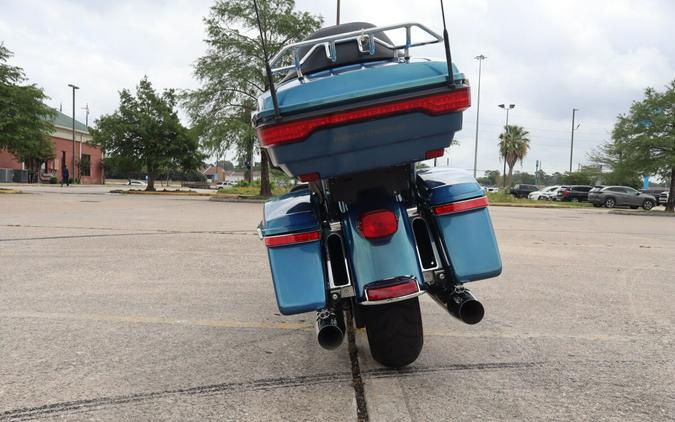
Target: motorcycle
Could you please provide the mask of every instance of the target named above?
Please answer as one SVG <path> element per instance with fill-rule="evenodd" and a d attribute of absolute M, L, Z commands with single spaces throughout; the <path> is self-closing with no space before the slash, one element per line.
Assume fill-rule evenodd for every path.
<path fill-rule="evenodd" d="M 252 119 L 262 147 L 266 149 L 272 164 L 303 183 L 264 204 L 264 217 L 257 231 L 266 245 L 278 307 L 284 316 L 315 311 L 318 344 L 329 350 L 340 346 L 345 332 L 344 309 L 350 309 L 357 327 L 365 327 L 372 357 L 385 366 L 400 367 L 410 364 L 419 356 L 423 343 L 423 327 L 418 296 L 428 294 L 451 315 L 468 324 L 476 324 L 484 317 L 484 307 L 464 283 L 499 276 L 502 266 L 484 192 L 470 173 L 450 168 L 415 169 L 418 162 L 442 156 L 456 132 L 462 129 L 462 112 L 470 107 L 470 84 L 451 62 L 446 29 L 443 37 L 423 25 L 411 23 L 381 27 L 359 21 L 321 29 L 303 41 L 286 46 L 270 60 L 267 67 L 270 89 L 261 96 Z M 411 58 L 411 48 L 444 41 L 446 61 Z M 394 31 L 405 32 L 405 42 L 397 45 L 387 36 Z M 275 84 L 272 74 L 287 74 L 280 83 Z M 412 34 L 424 34 L 423 39 L 413 40 Z"/>

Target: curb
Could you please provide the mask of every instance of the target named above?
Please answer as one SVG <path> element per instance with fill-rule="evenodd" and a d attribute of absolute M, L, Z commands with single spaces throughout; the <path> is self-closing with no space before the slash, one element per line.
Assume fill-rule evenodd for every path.
<path fill-rule="evenodd" d="M 208 201 L 221 202 L 244 203 L 262 203 L 266 202 L 266 199 L 261 199 L 247 198 L 244 196 L 231 196 L 213 195 Z"/>
<path fill-rule="evenodd" d="M 661 217 L 668 217 L 675 218 L 675 213 L 668 213 L 664 211 L 640 211 L 618 210 L 610 210 L 607 214 L 624 215 L 638 216 Z"/>
<path fill-rule="evenodd" d="M 115 189 L 110 191 L 110 193 L 117 194 L 145 195 L 162 195 L 169 196 L 167 195 L 180 196 L 211 196 L 216 195 L 211 193 L 206 193 L 186 191 L 154 191 L 156 192 L 148 191 L 149 192 L 143 191 L 129 190 L 119 189 Z"/>
<path fill-rule="evenodd" d="M 489 206 L 505 207 L 524 208 L 529 208 L 552 209 L 573 209 L 577 210 L 588 209 L 592 209 L 592 207 L 580 206 L 566 206 L 543 204 L 528 204 L 508 203 L 490 202 Z"/>

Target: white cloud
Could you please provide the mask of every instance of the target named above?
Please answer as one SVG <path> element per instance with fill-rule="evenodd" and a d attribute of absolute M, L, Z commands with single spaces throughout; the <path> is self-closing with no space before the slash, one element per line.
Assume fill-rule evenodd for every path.
<path fill-rule="evenodd" d="M 522 168 L 533 172 L 535 159 L 542 160 L 546 171 L 565 170 L 569 165 L 569 144 L 571 108 L 578 108 L 581 126 L 575 136 L 575 163 L 584 161 L 586 152 L 607 139 L 616 115 L 626 111 L 632 101 L 640 98 L 646 86 L 661 88 L 675 77 L 675 32 L 671 29 L 675 16 L 675 2 L 668 0 L 567 0 L 563 2 L 520 0 L 446 0 L 446 12 L 455 62 L 473 83 L 474 107 L 465 113 L 465 129 L 456 136 L 463 142 L 452 150 L 451 164 L 466 168 L 473 166 L 477 77 L 478 66 L 473 57 L 481 53 L 489 57 L 483 63 L 478 165 L 480 169 L 502 168 L 497 156 L 496 137 L 506 115 L 496 105 L 504 102 L 517 104 L 510 116 L 510 122 L 525 126 L 531 133 L 532 149 Z M 70 110 L 70 92 L 66 84 L 73 82 L 79 85 L 77 118 L 85 119 L 79 106 L 89 102 L 94 117 L 116 109 L 119 89 L 134 87 L 143 75 L 147 75 L 157 88 L 190 88 L 196 85 L 191 74 L 191 64 L 205 51 L 203 19 L 212 4 L 211 0 L 91 1 L 65 0 L 47 2 L 36 0 L 0 0 L 0 40 L 16 53 L 12 62 L 23 67 L 30 80 L 45 88 L 55 107 L 63 101 L 64 111 Z M 442 28 L 438 1 L 382 0 L 378 1 L 342 0 L 342 21 L 368 21 L 378 24 L 419 21 L 440 32 Z M 335 24 L 335 0 L 295 0 L 298 8 L 323 15 L 327 25 Z M 441 46 L 420 49 L 420 54 L 443 57 Z"/>

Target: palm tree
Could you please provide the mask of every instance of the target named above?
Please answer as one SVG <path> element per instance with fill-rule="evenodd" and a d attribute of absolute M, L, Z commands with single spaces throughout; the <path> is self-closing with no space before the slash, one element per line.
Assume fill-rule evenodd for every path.
<path fill-rule="evenodd" d="M 505 159 L 509 167 L 505 187 L 511 185 L 513 168 L 517 161 L 522 162 L 526 155 L 530 147 L 529 132 L 525 130 L 522 126 L 510 125 L 505 125 L 503 133 L 499 135 L 499 140 L 498 144 L 500 152 L 501 159 Z"/>

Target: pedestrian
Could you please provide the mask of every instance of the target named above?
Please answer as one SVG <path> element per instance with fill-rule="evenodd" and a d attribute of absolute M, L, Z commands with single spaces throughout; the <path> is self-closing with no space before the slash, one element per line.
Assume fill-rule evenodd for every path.
<path fill-rule="evenodd" d="M 66 186 L 69 186 L 69 171 L 67 167 L 67 165 L 64 165 L 62 169 L 62 175 L 61 186 L 62 188 L 65 182 Z"/>

